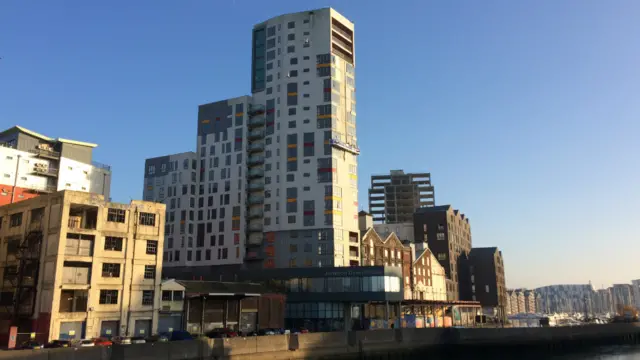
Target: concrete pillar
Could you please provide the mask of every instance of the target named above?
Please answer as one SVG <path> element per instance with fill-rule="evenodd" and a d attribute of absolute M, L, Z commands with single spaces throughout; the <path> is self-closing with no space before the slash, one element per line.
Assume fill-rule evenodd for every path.
<path fill-rule="evenodd" d="M 351 330 L 352 326 L 352 308 L 353 304 L 351 303 L 343 303 L 344 313 L 344 331 L 347 332 Z"/>

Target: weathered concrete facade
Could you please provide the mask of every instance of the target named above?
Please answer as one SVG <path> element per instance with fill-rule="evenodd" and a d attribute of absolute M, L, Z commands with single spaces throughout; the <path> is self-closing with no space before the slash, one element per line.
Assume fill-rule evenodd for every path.
<path fill-rule="evenodd" d="M 0 207 L 0 276 L 1 280 L 0 304 L 0 334 L 6 334 L 10 325 L 18 323 L 20 332 L 36 332 L 41 341 L 62 338 L 86 338 L 98 336 L 134 335 L 148 335 L 157 329 L 160 288 L 165 204 L 140 201 L 123 204 L 106 202 L 102 195 L 71 191 L 63 191 Z"/>

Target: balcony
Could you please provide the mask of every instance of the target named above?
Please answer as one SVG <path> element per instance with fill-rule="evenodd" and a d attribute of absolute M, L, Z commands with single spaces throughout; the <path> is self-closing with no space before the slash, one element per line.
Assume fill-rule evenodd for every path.
<path fill-rule="evenodd" d="M 253 169 L 249 169 L 248 174 L 249 178 L 259 178 L 264 176 L 264 169 L 260 168 L 251 168 Z"/>
<path fill-rule="evenodd" d="M 250 143 L 248 147 L 248 151 L 251 153 L 256 152 L 260 152 L 264 151 L 265 147 L 265 144 L 261 142 L 257 143 Z"/>
<path fill-rule="evenodd" d="M 257 165 L 264 164 L 265 160 L 266 159 L 262 156 L 250 156 L 247 161 L 247 162 L 249 166 L 253 166 Z"/>
<path fill-rule="evenodd" d="M 252 128 L 261 127 L 265 125 L 265 120 L 264 116 L 257 116 L 253 117 L 248 120 L 248 124 L 249 128 Z"/>
<path fill-rule="evenodd" d="M 252 233 L 248 235 L 247 247 L 257 247 L 261 246 L 263 241 L 263 237 L 264 237 L 262 233 Z"/>
<path fill-rule="evenodd" d="M 44 158 L 58 160 L 60 157 L 60 152 L 48 149 L 40 148 L 37 148 L 29 150 L 29 152 L 39 157 Z"/>
<path fill-rule="evenodd" d="M 32 168 L 30 173 L 32 174 L 45 176 L 56 177 L 58 176 L 58 169 L 47 166 L 47 164 L 37 163 L 35 163 L 33 168 Z"/>
<path fill-rule="evenodd" d="M 358 233 L 354 232 L 349 232 L 349 242 L 353 244 L 358 244 Z"/>
<path fill-rule="evenodd" d="M 250 183 L 249 183 L 248 187 L 250 191 L 260 191 L 264 190 L 264 182 L 252 182 Z"/>
<path fill-rule="evenodd" d="M 246 252 L 245 259 L 247 261 L 251 261 L 262 260 L 264 257 L 256 250 L 249 250 Z"/>
<path fill-rule="evenodd" d="M 248 112 L 250 116 L 254 116 L 262 114 L 264 114 L 265 110 L 265 106 L 264 105 L 256 104 L 251 104 L 253 105 L 249 105 L 249 110 Z"/>
<path fill-rule="evenodd" d="M 255 208 L 251 208 L 249 211 L 249 218 L 262 218 L 263 216 L 263 210 L 261 207 L 257 207 Z"/>
<path fill-rule="evenodd" d="M 249 139 L 252 140 L 260 139 L 265 137 L 265 130 L 261 129 L 257 129 L 249 131 L 248 136 Z"/>
<path fill-rule="evenodd" d="M 261 223 L 250 223 L 248 227 L 250 231 L 255 232 L 262 232 L 263 230 L 263 224 Z"/>
<path fill-rule="evenodd" d="M 359 257 L 359 248 L 356 246 L 350 246 L 349 249 L 349 256 L 352 257 Z"/>
<path fill-rule="evenodd" d="M 263 204 L 264 202 L 264 197 L 262 196 L 249 196 L 248 201 L 250 205 L 254 205 Z"/>
<path fill-rule="evenodd" d="M 30 185 L 29 189 L 32 191 L 42 193 L 52 193 L 57 191 L 57 187 L 54 185 Z"/>

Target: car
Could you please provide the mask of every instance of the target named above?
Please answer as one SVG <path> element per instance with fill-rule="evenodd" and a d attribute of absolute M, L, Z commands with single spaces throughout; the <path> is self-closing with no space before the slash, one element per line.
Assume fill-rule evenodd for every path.
<path fill-rule="evenodd" d="M 83 339 L 85 340 L 81 340 L 75 345 L 78 347 L 91 347 L 95 346 L 95 342 L 91 339 Z"/>
<path fill-rule="evenodd" d="M 237 337 L 238 333 L 235 331 L 230 329 L 222 328 L 217 328 L 219 329 L 214 329 L 206 333 L 205 335 L 210 338 L 228 338 Z"/>
<path fill-rule="evenodd" d="M 139 337 L 140 336 L 136 337 L 132 337 L 131 339 L 131 343 L 134 344 L 142 344 L 146 343 L 145 338 L 143 337 Z"/>
<path fill-rule="evenodd" d="M 261 336 L 274 335 L 277 333 L 272 329 L 261 329 L 258 331 L 258 335 Z"/>
<path fill-rule="evenodd" d="M 113 342 L 107 338 L 103 337 L 97 337 L 99 338 L 94 338 L 93 341 L 96 346 L 112 346 Z"/>
<path fill-rule="evenodd" d="M 69 340 L 54 340 L 44 345 L 44 348 L 62 348 L 71 347 L 71 341 Z"/>
<path fill-rule="evenodd" d="M 193 340 L 194 336 L 188 332 L 183 330 L 175 330 L 169 333 L 164 333 L 161 335 L 166 335 L 169 341 L 171 341 Z"/>
<path fill-rule="evenodd" d="M 124 345 L 128 345 L 132 343 L 131 338 L 127 337 L 114 337 L 113 339 L 112 337 L 112 342 L 117 344 Z"/>
<path fill-rule="evenodd" d="M 38 349 L 42 349 L 44 346 L 38 342 L 33 340 L 29 340 L 24 342 L 19 346 L 16 347 L 17 350 Z"/>
<path fill-rule="evenodd" d="M 147 343 L 164 342 L 168 342 L 170 338 L 170 332 L 169 334 L 161 333 L 162 334 L 158 334 L 150 336 L 145 339 Z"/>

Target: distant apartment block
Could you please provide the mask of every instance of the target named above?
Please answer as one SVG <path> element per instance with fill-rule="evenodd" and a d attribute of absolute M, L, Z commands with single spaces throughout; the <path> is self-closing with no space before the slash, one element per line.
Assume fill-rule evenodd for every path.
<path fill-rule="evenodd" d="M 110 194 L 111 170 L 109 166 L 92 161 L 92 150 L 98 145 L 89 143 L 59 138 L 51 138 L 19 126 L 15 126 L 0 132 L 0 206 L 32 198 L 42 194 L 47 194 L 62 190 L 82 191 L 100 194 L 108 199 Z"/>
<path fill-rule="evenodd" d="M 375 223 L 385 223 L 390 224 L 408 222 L 412 222 L 414 212 L 418 209 L 424 207 L 430 207 L 435 205 L 434 187 L 431 184 L 431 177 L 429 173 L 406 173 L 402 170 L 392 170 L 389 175 L 373 175 L 371 178 L 371 186 L 369 190 L 369 210 Z"/>
<path fill-rule="evenodd" d="M 636 305 L 633 296 L 633 288 L 631 284 L 614 284 L 612 288 L 612 296 L 614 311 L 619 311 L 627 306 L 631 306 Z"/>
<path fill-rule="evenodd" d="M 462 260 L 466 259 L 471 251 L 472 244 L 469 220 L 464 214 L 448 205 L 421 208 L 413 215 L 414 233 L 414 242 L 426 242 L 431 250 L 445 270 L 447 278 L 447 289 L 450 300 L 461 300 L 460 288 L 461 282 L 468 289 L 468 274 L 461 269 Z M 468 298 L 472 294 L 464 294 Z"/>
<path fill-rule="evenodd" d="M 0 207 L 0 236 L 2 243 L 0 250 L 0 335 L 6 337 L 11 326 L 18 326 L 21 333 L 36 332 L 39 342 L 55 339 L 82 339 L 103 336 L 147 336 L 157 329 L 160 289 L 165 205 L 156 203 L 140 201 L 123 204 L 107 202 L 102 195 L 71 191 L 62 191 Z"/>
<path fill-rule="evenodd" d="M 543 313 L 585 313 L 585 311 L 591 311 L 594 293 L 594 290 L 591 284 L 571 284 L 567 285 L 553 285 L 536 288 L 535 291 L 540 297 L 540 302 L 539 311 Z"/>
<path fill-rule="evenodd" d="M 354 28 L 352 23 L 333 9 L 325 8 L 274 17 L 254 26 L 252 39 L 251 96 L 242 96 L 201 105 L 198 110 L 195 161 L 188 183 L 179 184 L 178 195 L 173 189 L 168 197 L 168 226 L 166 248 L 168 268 L 220 265 L 255 268 L 321 267 L 358 265 L 359 256 L 351 256 L 351 247 L 359 241 L 358 220 L 357 158 L 360 152 L 356 138 Z M 174 186 L 158 168 L 158 158 L 146 160 L 144 199 L 159 201 L 162 188 Z M 189 209 L 171 208 L 172 198 L 189 194 Z M 177 222 L 185 223 L 185 233 L 180 233 Z M 168 158 L 166 169 L 176 155 Z"/>
<path fill-rule="evenodd" d="M 470 278 L 471 298 L 472 301 L 479 301 L 486 313 L 491 309 L 496 317 L 503 318 L 506 314 L 507 294 L 504 265 L 502 254 L 496 247 L 485 247 L 481 248 L 473 248 L 470 253 L 468 259 L 468 268 Z M 464 282 L 459 286 L 465 287 Z"/>
<path fill-rule="evenodd" d="M 636 308 L 640 309 L 640 279 L 636 280 L 632 280 L 631 285 L 632 283 L 632 291 L 635 304 Z"/>
<path fill-rule="evenodd" d="M 614 311 L 612 295 L 612 288 L 608 288 L 604 289 L 600 289 L 595 292 L 593 299 L 593 311 L 600 314 L 611 313 Z"/>

